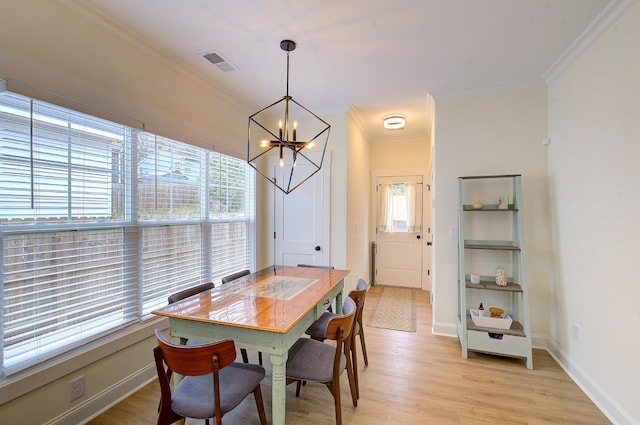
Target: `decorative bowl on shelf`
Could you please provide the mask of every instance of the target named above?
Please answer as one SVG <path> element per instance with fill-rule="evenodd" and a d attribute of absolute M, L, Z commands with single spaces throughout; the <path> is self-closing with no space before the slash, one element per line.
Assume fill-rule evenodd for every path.
<path fill-rule="evenodd" d="M 483 205 L 481 201 L 480 200 L 476 200 L 472 205 L 473 209 L 482 209 Z"/>

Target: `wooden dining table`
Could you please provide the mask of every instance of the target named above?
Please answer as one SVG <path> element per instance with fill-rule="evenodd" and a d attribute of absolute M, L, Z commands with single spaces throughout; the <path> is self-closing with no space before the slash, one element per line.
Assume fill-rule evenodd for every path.
<path fill-rule="evenodd" d="M 238 347 L 270 354 L 272 368 L 272 425 L 284 425 L 286 401 L 286 365 L 288 350 L 313 322 L 335 301 L 335 311 L 341 313 L 344 278 L 350 271 L 344 270 L 304 267 L 271 266 L 264 269 L 204 292 L 153 311 L 156 315 L 168 317 L 171 335 L 176 343 L 186 344 L 187 339 L 210 341 L 232 338 Z"/>

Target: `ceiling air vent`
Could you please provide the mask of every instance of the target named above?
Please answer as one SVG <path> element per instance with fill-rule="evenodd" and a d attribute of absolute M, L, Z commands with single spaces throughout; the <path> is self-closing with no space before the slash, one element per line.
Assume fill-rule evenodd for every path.
<path fill-rule="evenodd" d="M 237 70 L 237 68 L 218 53 L 216 51 L 212 51 L 201 55 L 206 59 L 217 67 L 224 72 L 228 72 Z"/>

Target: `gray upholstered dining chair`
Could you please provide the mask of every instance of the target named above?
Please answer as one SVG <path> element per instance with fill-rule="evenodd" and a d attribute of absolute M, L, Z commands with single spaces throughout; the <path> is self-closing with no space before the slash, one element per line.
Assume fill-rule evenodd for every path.
<path fill-rule="evenodd" d="M 168 297 L 168 304 L 171 304 L 189 297 L 211 289 L 215 286 L 211 281 L 206 283 L 200 284 L 190 288 L 177 292 L 173 294 Z M 199 345 L 204 343 L 202 341 L 194 340 L 188 340 L 186 345 Z"/>
<path fill-rule="evenodd" d="M 323 383 L 327 386 L 334 398 L 336 425 L 342 425 L 342 414 L 340 392 L 340 377 L 346 368 L 349 379 L 353 405 L 357 407 L 357 397 L 353 379 L 352 361 L 350 356 L 351 350 L 351 336 L 357 308 L 355 302 L 347 296 L 343 304 L 343 314 L 331 318 L 326 324 L 324 335 L 326 339 L 337 341 L 334 345 L 325 343 L 309 338 L 299 338 L 289 350 L 286 368 L 287 384 L 297 383 L 296 396 L 299 396 L 300 386 L 303 381 Z"/>
<path fill-rule="evenodd" d="M 267 425 L 260 384 L 265 375 L 263 366 L 235 362 L 236 352 L 233 340 L 229 339 L 193 346 L 189 346 L 174 344 L 168 340 L 163 332 L 157 329 L 155 333 L 158 344 L 154 349 L 154 358 L 161 391 L 161 399 L 157 424 L 168 425 L 185 418 L 205 419 L 208 425 L 210 418 L 214 418 L 217 425 L 221 425 L 223 416 L 243 401 L 249 394 L 253 393 L 261 425 Z M 179 373 L 184 377 L 172 392 L 169 372 Z"/>
<path fill-rule="evenodd" d="M 364 305 L 368 286 L 365 280 L 361 278 L 357 281 L 356 289 L 349 293 L 349 297 L 356 303 L 357 309 L 354 321 L 351 344 L 351 355 L 353 363 L 353 370 L 354 382 L 357 396 L 359 399 L 359 387 L 358 374 L 356 337 L 359 336 L 365 365 L 368 365 L 368 360 L 364 336 L 363 313 Z M 314 340 L 322 341 L 326 338 L 324 334 L 328 321 L 337 316 L 335 313 L 325 312 L 304 332 Z"/>
<path fill-rule="evenodd" d="M 224 284 L 232 282 L 235 280 L 250 274 L 250 270 L 246 269 L 238 272 L 233 273 L 223 277 L 221 280 L 221 283 Z M 244 363 L 249 363 L 247 350 L 243 348 L 240 348 L 241 354 Z M 258 361 L 261 366 L 263 364 L 262 353 L 258 351 Z"/>

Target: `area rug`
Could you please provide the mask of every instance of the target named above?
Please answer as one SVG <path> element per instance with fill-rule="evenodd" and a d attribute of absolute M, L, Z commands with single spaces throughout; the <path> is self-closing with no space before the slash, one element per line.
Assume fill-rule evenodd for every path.
<path fill-rule="evenodd" d="M 380 297 L 367 325 L 372 327 L 411 332 L 416 332 L 416 310 L 414 292 L 411 288 L 384 286 L 379 287 L 381 292 Z"/>

